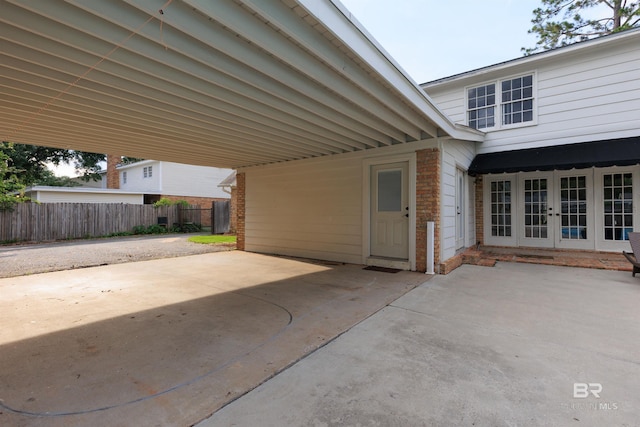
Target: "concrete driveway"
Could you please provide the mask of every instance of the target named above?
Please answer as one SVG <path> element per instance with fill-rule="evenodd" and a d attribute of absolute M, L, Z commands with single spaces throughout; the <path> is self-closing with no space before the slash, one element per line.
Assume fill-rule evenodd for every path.
<path fill-rule="evenodd" d="M 234 251 L 113 265 L 0 279 L 0 426 L 188 426 L 202 420 L 227 403 L 235 399 L 315 350 L 428 279 L 424 274 L 401 272 L 395 274 L 363 270 L 361 266 L 318 263 Z"/>
<path fill-rule="evenodd" d="M 495 268 L 463 266 L 447 276 L 438 276 L 413 290 L 320 349 L 246 395 L 223 408 L 199 426 L 592 426 L 640 426 L 640 278 L 631 278 L 631 273 L 499 262 Z"/>

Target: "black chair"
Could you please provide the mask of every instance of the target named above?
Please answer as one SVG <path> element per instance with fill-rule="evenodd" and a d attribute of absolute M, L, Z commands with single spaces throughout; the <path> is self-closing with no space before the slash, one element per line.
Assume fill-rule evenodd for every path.
<path fill-rule="evenodd" d="M 629 232 L 628 234 L 630 246 L 633 252 L 629 253 L 623 250 L 623 254 L 627 259 L 633 266 L 632 276 L 635 277 L 635 273 L 640 273 L 640 262 L 638 262 L 637 255 L 640 255 L 640 232 Z"/>

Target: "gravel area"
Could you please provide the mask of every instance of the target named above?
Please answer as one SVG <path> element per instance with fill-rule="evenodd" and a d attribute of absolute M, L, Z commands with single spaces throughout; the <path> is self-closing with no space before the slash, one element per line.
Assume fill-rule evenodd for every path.
<path fill-rule="evenodd" d="M 129 262 L 176 257 L 231 250 L 235 249 L 235 245 L 224 244 L 218 245 L 199 244 L 190 242 L 187 239 L 195 234 L 171 234 L 165 235 L 123 237 L 70 241 L 50 243 L 0 246 L 0 278 L 4 278 L 48 272 Z"/>

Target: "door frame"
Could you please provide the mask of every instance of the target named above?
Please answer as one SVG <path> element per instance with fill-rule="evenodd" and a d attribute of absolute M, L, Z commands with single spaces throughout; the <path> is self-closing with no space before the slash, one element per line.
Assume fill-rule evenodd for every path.
<path fill-rule="evenodd" d="M 417 159 L 416 152 L 412 153 L 388 156 L 384 156 L 367 158 L 363 160 L 362 195 L 362 263 L 365 265 L 378 265 L 384 267 L 391 267 L 405 269 L 415 271 L 416 267 L 416 205 L 415 201 L 416 193 L 416 181 Z M 408 251 L 409 255 L 407 261 L 388 261 L 371 258 L 371 170 L 372 166 L 397 163 L 408 162 L 408 175 L 407 179 L 408 191 L 409 221 L 408 228 Z"/>

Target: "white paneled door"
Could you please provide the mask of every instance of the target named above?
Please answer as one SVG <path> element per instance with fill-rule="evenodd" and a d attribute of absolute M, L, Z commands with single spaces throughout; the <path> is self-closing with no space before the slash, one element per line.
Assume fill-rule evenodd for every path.
<path fill-rule="evenodd" d="M 466 177 L 465 172 L 460 169 L 456 169 L 456 249 L 462 249 L 465 245 L 465 223 L 466 219 L 465 208 L 465 200 L 466 194 L 465 183 Z"/>
<path fill-rule="evenodd" d="M 371 256 L 407 260 L 409 253 L 409 216 L 408 191 L 408 161 L 396 163 L 371 166 Z"/>

